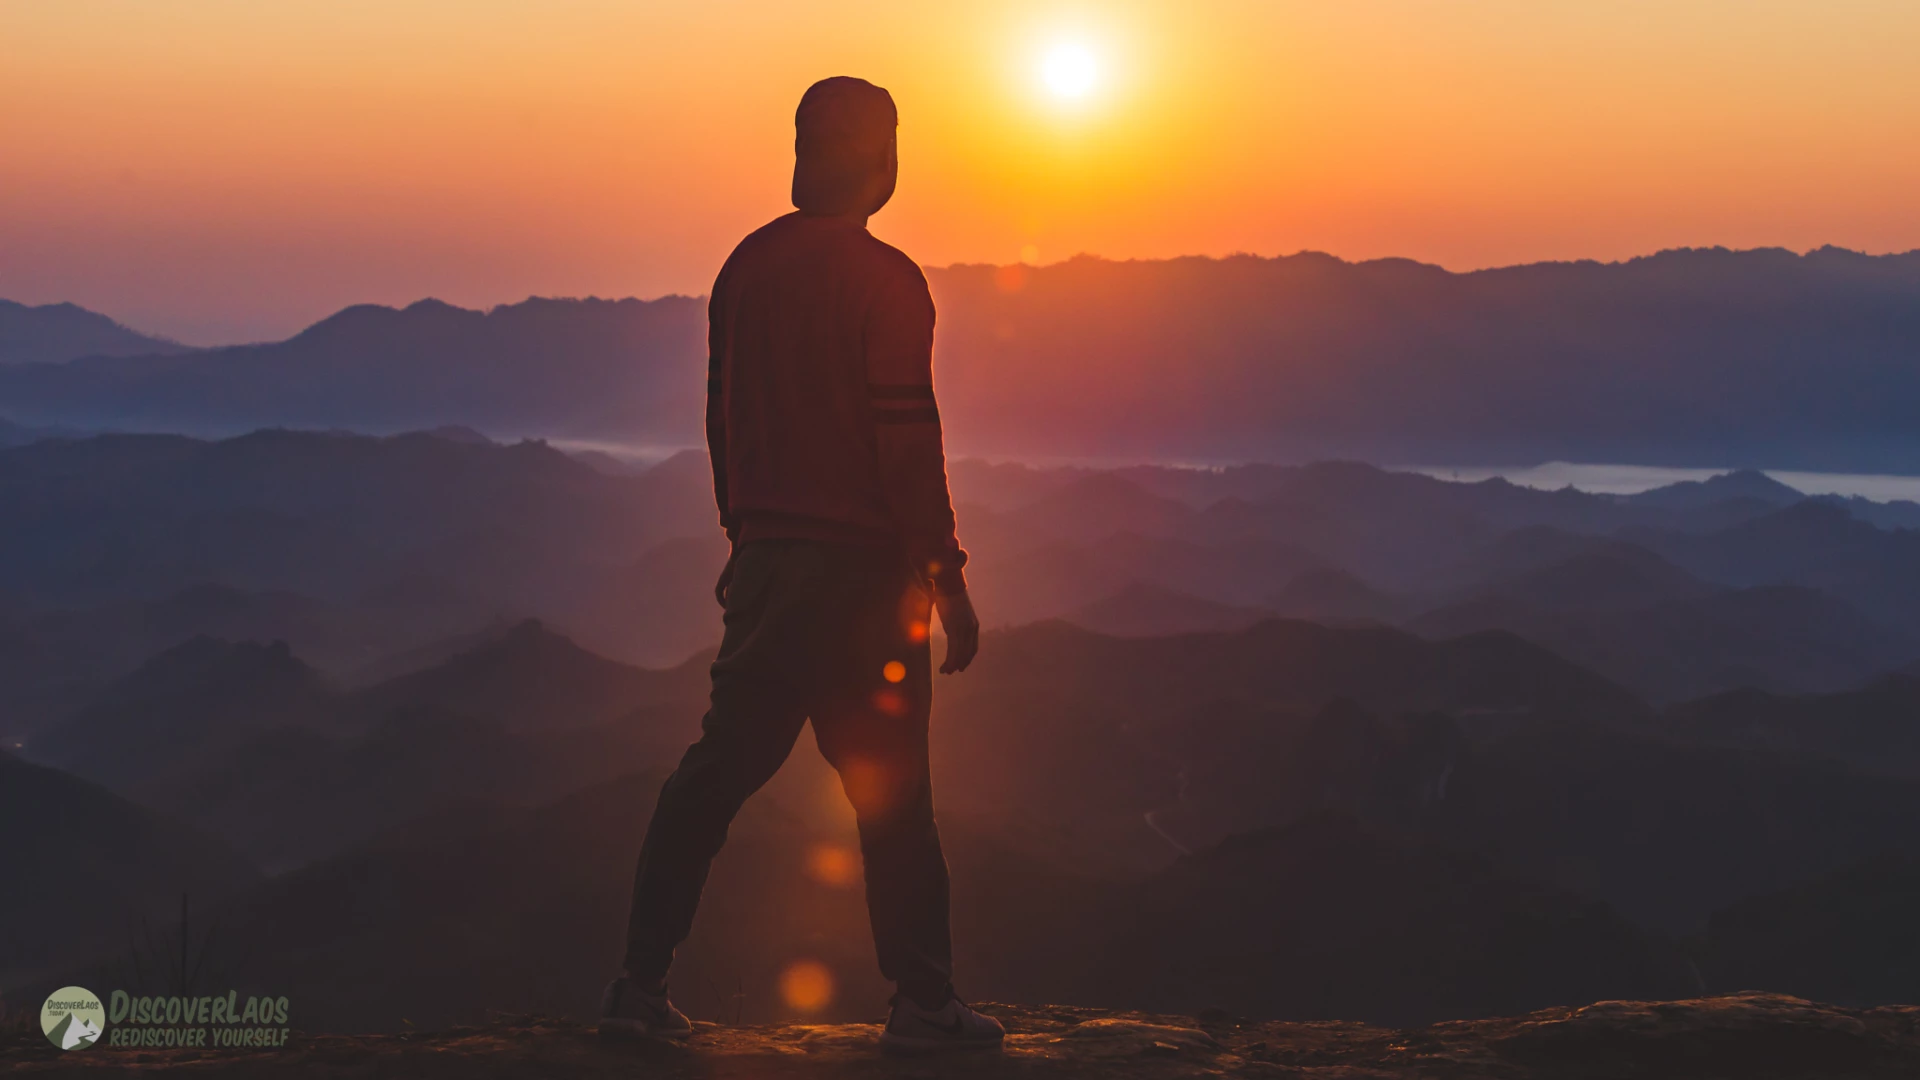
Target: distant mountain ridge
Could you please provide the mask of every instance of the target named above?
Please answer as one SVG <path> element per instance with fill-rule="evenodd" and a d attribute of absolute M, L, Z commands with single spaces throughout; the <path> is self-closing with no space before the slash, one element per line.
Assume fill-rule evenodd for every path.
<path fill-rule="evenodd" d="M 52 417 L 79 417 L 78 427 L 230 434 L 267 425 L 388 432 L 459 425 L 489 431 L 550 434 L 622 432 L 679 445 L 696 442 L 704 383 L 699 367 L 704 340 L 704 303 L 671 295 L 653 301 L 532 299 L 480 312 L 425 299 L 400 310 L 372 304 L 348 307 L 283 342 L 231 346 L 168 357 L 114 355 L 11 367 L 0 381 L 0 413 L 25 424 L 45 424 Z"/>
<path fill-rule="evenodd" d="M 1114 262 L 1089 256 L 1011 273 L 985 264 L 932 268 L 927 275 L 940 310 L 936 366 L 951 445 L 964 452 L 1033 457 L 1299 460 L 1330 457 L 1458 464 L 1553 460 L 1920 473 L 1920 436 L 1908 420 L 1920 406 L 1920 375 L 1907 360 L 1920 348 L 1920 252 L 1873 257 L 1830 247 L 1800 255 L 1784 250 L 1680 249 L 1618 263 L 1543 263 L 1459 274 L 1398 258 L 1353 263 L 1320 253 Z M 380 432 L 463 423 L 486 431 L 614 439 L 659 446 L 697 445 L 704 356 L 704 303 L 676 295 L 651 301 L 534 299 L 478 313 L 428 299 L 404 308 L 350 307 L 284 342 L 217 349 L 165 359 L 110 357 L 0 368 L 0 413 L 22 423 L 229 433 L 266 425 L 341 427 Z"/>
<path fill-rule="evenodd" d="M 1876 258 L 1829 247 L 1800 256 L 1784 250 L 1684 249 L 1617 263 L 1546 263 L 1457 274 L 1402 259 L 1349 263 L 1323 254 L 1127 262 L 1078 259 L 1028 272 L 1016 291 L 991 266 L 955 267 L 931 275 L 944 326 L 943 408 L 957 430 L 1007 453 L 1283 460 L 1314 456 L 1419 462 L 1591 461 L 1905 471 L 1920 463 L 1920 446 L 1901 419 L 1920 398 L 1920 384 L 1905 361 L 1920 340 L 1920 252 Z"/>
<path fill-rule="evenodd" d="M 171 355 L 193 351 L 192 347 L 164 338 L 138 332 L 102 315 L 68 303 L 29 306 L 0 298 L 0 365 L 60 362 L 84 357 L 112 356 Z"/>

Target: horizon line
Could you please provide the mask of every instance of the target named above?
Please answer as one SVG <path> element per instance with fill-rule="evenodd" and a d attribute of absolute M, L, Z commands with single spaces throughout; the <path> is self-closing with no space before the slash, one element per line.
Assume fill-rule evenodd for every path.
<path fill-rule="evenodd" d="M 1877 260 L 1893 260 L 1920 257 L 1920 248 L 1872 253 L 1828 243 L 1801 251 L 1778 245 L 1732 248 L 1722 245 L 1672 247 L 1613 261 L 1593 258 L 1547 259 L 1460 270 L 1404 256 L 1351 259 L 1318 249 L 1300 249 L 1290 253 L 1267 255 L 1242 250 L 1219 255 L 1197 253 L 1160 257 L 1115 257 L 1084 251 L 1052 262 L 958 262 L 941 265 L 921 264 L 922 272 L 995 271 L 1015 268 L 1037 271 L 1088 262 L 1118 265 L 1240 261 L 1277 262 L 1299 259 L 1320 259 L 1351 267 L 1401 264 L 1454 277 L 1470 277 L 1543 267 L 1622 267 L 1668 256 L 1710 254 L 1740 255 L 1783 254 L 1800 260 L 1827 253 Z M 428 295 L 404 304 L 365 301 L 345 305 L 281 338 L 268 338 L 195 346 L 161 333 L 147 331 L 68 299 L 33 305 L 0 297 L 0 304 L 29 311 L 68 308 L 109 319 L 116 327 L 194 352 L 273 345 L 290 341 L 349 311 L 371 309 L 399 313 L 427 304 L 483 316 L 536 301 L 581 303 L 586 302 L 650 304 L 676 300 L 703 300 L 708 294 L 671 292 L 649 297 L 545 294 L 531 293 L 519 300 L 502 301 L 479 307 L 468 307 Z"/>

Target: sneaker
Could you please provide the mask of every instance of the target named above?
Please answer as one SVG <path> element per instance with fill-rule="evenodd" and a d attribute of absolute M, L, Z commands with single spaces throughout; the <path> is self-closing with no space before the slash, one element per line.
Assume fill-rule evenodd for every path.
<path fill-rule="evenodd" d="M 598 1029 L 602 1035 L 617 1034 L 683 1040 L 691 1037 L 692 1031 L 690 1020 L 672 1004 L 664 992 L 651 994 L 624 976 L 610 982 L 604 992 Z"/>
<path fill-rule="evenodd" d="M 925 1009 L 903 994 L 896 994 L 892 1001 L 892 1010 L 879 1042 L 884 1052 L 899 1054 L 934 1054 L 958 1051 L 1000 1049 L 1004 1039 L 1004 1026 L 996 1019 L 979 1013 L 955 996 L 951 996 L 942 1007 L 932 1010 Z"/>

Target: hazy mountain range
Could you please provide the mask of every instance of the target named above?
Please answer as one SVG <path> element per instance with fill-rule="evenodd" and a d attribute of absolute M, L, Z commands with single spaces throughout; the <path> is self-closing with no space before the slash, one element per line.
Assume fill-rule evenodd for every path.
<path fill-rule="evenodd" d="M 990 999 L 1407 1023 L 1592 1001 L 1761 988 L 1863 1003 L 1915 998 L 1920 851 L 1920 504 L 1808 495 L 1750 468 L 1628 496 L 1451 480 L 1359 463 L 1573 460 L 1920 472 L 1920 258 L 1824 251 L 1678 251 L 1620 264 L 1547 264 L 1465 274 L 1394 260 L 1355 264 L 1317 255 L 937 269 L 939 375 L 962 543 L 986 633 L 974 668 L 938 683 L 933 744 L 964 992 Z M 560 437 L 671 449 L 697 444 L 704 370 L 702 301 L 533 300 L 477 313 L 438 303 L 347 309 L 284 342 L 190 351 L 69 306 L 0 308 L 0 821 L 21 840 L 0 885 L 0 991 L 24 1001 L 57 985 L 131 985 L 142 953 L 204 955 L 201 990 L 287 993 L 312 1029 L 465 1023 L 492 1009 L 586 1014 L 616 958 L 634 855 L 660 781 L 698 727 L 719 621 L 711 586 L 724 558 L 704 452 L 682 451 L 645 468 Z M 858 889 L 858 837 L 837 781 L 803 737 L 789 765 L 741 815 L 675 973 L 676 995 L 700 1018 L 782 1019 L 779 974 L 795 958 L 825 962 L 838 982 L 826 1019 L 865 1017 L 884 1003 Z M 1223 468 L 1017 464 L 1041 458 L 1263 461 Z M 202 937 L 168 945 L 140 927 L 171 916 L 187 893 Z"/>
<path fill-rule="evenodd" d="M 940 313 L 937 369 L 951 442 L 966 452 L 1019 456 L 1299 460 L 1330 457 L 1460 464 L 1558 460 L 1898 472 L 1920 471 L 1920 440 L 1910 420 L 1920 406 L 1920 253 L 1872 257 L 1828 247 L 1802 256 L 1780 250 L 1678 250 L 1620 263 L 1551 263 L 1458 274 L 1401 259 L 1352 264 L 1326 255 L 1114 262 L 1086 257 L 1042 268 L 959 266 L 928 271 Z M 463 423 L 489 432 L 599 438 L 659 446 L 697 445 L 704 366 L 704 304 L 671 296 L 655 301 L 533 300 L 480 313 L 425 300 L 404 309 L 348 308 L 284 342 L 139 357 L 76 337 L 62 353 L 13 349 L 0 369 L 0 414 L 21 424 L 223 433 L 274 425 L 389 431 Z"/>
<path fill-rule="evenodd" d="M 1397 631 L 1271 622 L 1229 634 L 1122 640 L 1053 623 L 988 634 L 977 669 L 942 686 L 934 746 L 964 969 L 980 995 L 1193 1011 L 1207 1002 L 1251 1015 L 1416 1020 L 1528 1009 L 1546 1002 L 1797 984 L 1739 906 L 1840 875 L 1846 893 L 1796 900 L 1796 941 L 1898 931 L 1897 908 L 1862 924 L 1858 867 L 1919 854 L 1920 781 L 1858 772 L 1820 756 L 1693 741 L 1619 687 L 1507 634 L 1432 643 Z M 595 657 L 544 627 L 521 624 L 434 665 L 356 692 L 332 689 L 282 647 L 200 641 L 154 659 L 34 745 L 37 754 L 135 793 L 152 825 L 121 825 L 117 872 L 150 889 L 235 848 L 275 871 L 258 885 L 241 869 L 191 886 L 244 954 L 221 958 L 222 978 L 297 991 L 314 1026 L 390 1027 L 463 1021 L 491 1008 L 587 1009 L 618 941 L 633 852 L 663 773 L 698 721 L 705 663 L 647 672 Z M 774 985 L 790 958 L 821 959 L 843 980 L 832 1015 L 860 1016 L 883 1000 L 854 880 L 819 872 L 816 853 L 856 844 L 836 783 L 804 738 L 793 761 L 737 822 L 675 977 L 698 1015 L 728 1015 L 738 985 L 750 1019 L 783 1015 Z M 1821 969 L 1837 997 L 1899 992 L 1865 951 Z M 33 895 L 48 898 L 78 874 L 66 845 L 31 856 Z M 60 805 L 87 822 L 114 798 L 69 776 Z M 68 945 L 72 965 L 115 947 L 110 932 Z M 1711 958 L 1739 982 L 1714 982 L 1688 959 Z"/>
<path fill-rule="evenodd" d="M 974 590 L 989 627 L 977 665 L 939 683 L 933 746 L 967 992 L 990 998 L 1408 1022 L 1590 1000 L 1759 987 L 1888 1001 L 1920 990 L 1879 958 L 1908 948 L 1920 805 L 1920 506 L 1807 496 L 1754 472 L 1622 497 L 1447 480 L 1343 462 L 1220 469 L 1045 467 L 959 459 L 951 471 Z M 396 1027 L 477 1019 L 487 1008 L 586 1013 L 616 951 L 634 850 L 662 776 L 697 729 L 718 621 L 710 586 L 723 558 L 703 454 L 686 453 L 646 469 L 448 428 L 390 437 L 270 430 L 218 441 L 149 434 L 40 439 L 0 453 L 0 616 L 0 819 L 30 838 L 0 902 L 0 989 L 119 983 L 132 926 L 169 913 L 184 890 L 217 933 L 208 977 L 294 996 L 315 1027 Z M 779 971 L 795 957 L 827 962 L 840 984 L 830 1016 L 863 1017 L 884 1003 L 856 887 L 857 838 L 837 784 L 807 740 L 737 824 L 675 978 L 695 1015 L 780 1018 Z M 78 894 L 87 930 L 56 940 L 26 930 Z"/>
<path fill-rule="evenodd" d="M 1396 625 L 1439 639 L 1495 628 L 1519 633 L 1659 703 L 1750 686 L 1781 693 L 1843 691 L 1920 658 L 1920 530 L 1920 506 L 1808 497 L 1753 473 L 1624 497 L 1534 490 L 1495 480 L 1471 485 L 1343 463 L 1208 470 L 1047 468 L 958 460 L 951 471 L 977 602 L 990 626 L 1010 627 L 1061 617 L 1099 631 L 1139 636 L 1240 628 L 1277 615 L 1344 624 Z M 684 453 L 646 471 L 602 468 L 535 441 L 504 446 L 455 430 L 388 437 L 269 431 L 221 441 L 134 435 L 44 440 L 0 452 L 0 687 L 1 734 L 25 734 L 75 708 L 149 657 L 199 636 L 283 641 L 330 678 L 356 685 L 452 655 L 445 644 L 536 616 L 603 654 L 629 663 L 669 666 L 713 644 L 718 633 L 710 586 L 724 559 L 704 454 Z"/>

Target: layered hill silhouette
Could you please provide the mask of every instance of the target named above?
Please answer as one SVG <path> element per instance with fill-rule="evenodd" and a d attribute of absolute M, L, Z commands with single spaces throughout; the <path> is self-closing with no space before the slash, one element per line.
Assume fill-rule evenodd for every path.
<path fill-rule="evenodd" d="M 391 654 L 531 614 L 552 618 L 626 656 L 656 664 L 676 662 L 712 640 L 690 614 L 706 615 L 712 599 L 662 609 L 660 596 L 608 588 L 611 578 L 644 577 L 652 549 L 681 537 L 712 537 L 714 515 L 704 457 L 672 460 L 637 476 L 604 475 L 541 443 L 500 445 L 442 433 L 382 439 L 317 433 L 264 432 L 212 443 L 166 436 L 121 436 L 45 441 L 0 452 L 0 503 L 11 526 L 0 535 L 0 672 L 18 673 L 0 686 L 29 729 L 86 688 L 125 673 L 145 657 L 197 634 L 287 641 L 332 673 L 354 672 Z M 685 570 L 709 581 L 726 557 L 707 545 L 693 555 L 711 559 L 711 569 Z"/>
<path fill-rule="evenodd" d="M 978 605 L 990 625 L 1008 627 L 1062 617 L 1097 630 L 1144 636 L 1245 626 L 1267 612 L 1332 622 L 1402 625 L 1441 639 L 1488 628 L 1516 631 L 1660 703 L 1750 686 L 1795 693 L 1841 691 L 1920 656 L 1920 533 L 1873 522 L 1897 505 L 1808 498 L 1756 473 L 1623 497 L 1448 480 L 1348 463 L 1202 468 L 1041 468 L 960 460 L 952 472 Z M 214 442 L 159 435 L 61 438 L 0 450 L 0 514 L 16 526 L 0 534 L 0 735 L 29 735 L 154 654 L 197 636 L 288 642 L 303 660 L 340 681 L 371 681 L 389 657 L 434 650 L 533 615 L 614 660 L 664 668 L 713 645 L 719 633 L 709 586 L 724 561 L 703 454 L 683 453 L 645 470 L 595 468 L 539 441 L 500 445 L 462 428 L 384 438 L 275 430 Z"/>
<path fill-rule="evenodd" d="M 349 676 L 417 648 L 424 649 L 472 629 L 475 615 L 468 604 L 440 605 L 336 602 L 284 590 L 251 590 L 204 582 L 148 599 L 132 599 L 73 609 L 0 611 L 0 712 L 8 715 L 12 732 L 28 732 L 85 704 L 112 682 L 160 653 L 200 636 L 233 641 L 290 641 L 304 660 L 325 671 Z M 405 671 L 427 665 L 405 664 Z"/>
<path fill-rule="evenodd" d="M 704 657 L 668 670 L 643 670 L 597 656 L 531 621 L 484 639 L 429 667 L 354 690 L 339 687 L 294 656 L 285 645 L 195 639 L 159 655 L 30 743 L 35 756 L 201 823 L 267 864 L 282 867 L 363 837 L 374 822 L 394 820 L 470 797 L 520 802 L 573 788 L 647 761 L 671 764 L 705 707 Z M 1177 855 L 1145 817 L 1177 796 L 1181 771 L 1206 744 L 1193 717 L 1194 704 L 1212 701 L 1311 711 L 1341 699 L 1385 710 L 1453 710 L 1637 725 L 1651 714 L 1630 694 L 1511 635 L 1487 634 L 1437 645 L 1388 629 L 1345 629 L 1272 621 L 1236 633 L 1128 641 L 1052 623 L 991 636 L 996 648 L 942 704 L 943 730 L 935 750 L 951 777 L 942 798 L 955 809 L 1002 818 L 1031 813 L 1056 823 L 1056 844 L 1074 835 L 1072 860 L 1097 867 L 1157 865 Z M 994 747 L 1021 746 L 1011 759 Z"/>
<path fill-rule="evenodd" d="M 1082 606 L 1066 616 L 1068 622 L 1122 636 L 1159 636 L 1168 634 L 1242 629 L 1274 616 L 1274 611 L 1260 607 L 1226 604 L 1185 595 L 1153 585 L 1135 582 L 1115 594 Z"/>
<path fill-rule="evenodd" d="M 1540 725 L 1477 744 L 1460 760 L 1434 816 L 1442 835 L 1516 869 L 1582 894 L 1603 898 L 1637 922 L 1681 933 L 1695 929 L 1711 913 L 1748 896 L 1780 889 L 1877 855 L 1914 853 L 1917 845 L 1909 824 L 1920 814 L 1920 785 L 1908 779 L 1874 776 L 1801 755 L 1698 744 L 1664 735 Z"/>
<path fill-rule="evenodd" d="M 1334 821 L 1304 822 L 1284 832 L 1245 838 L 1136 882 L 1088 879 L 1019 858 L 961 814 L 947 830 L 962 962 L 983 997 L 1048 994 L 1093 1005 L 1138 1000 L 1194 1011 L 1202 1000 L 1254 1015 L 1430 1018 L 1484 1014 L 1500 1005 L 1634 994 L 1678 997 L 1695 988 L 1678 951 L 1591 902 L 1503 877 L 1480 863 Z M 301 870 L 255 895 L 238 919 L 268 938 L 272 980 L 298 989 L 316 1027 L 372 1028 L 472 1020 L 487 1008 L 530 1008 L 543 984 L 555 1009 L 584 1014 L 618 945 L 631 856 L 660 777 L 656 774 L 615 781 L 532 811 L 450 822 Z M 826 1017 L 864 1017 L 883 1007 L 887 990 L 875 972 L 857 888 L 809 874 L 809 850 L 852 838 L 790 817 L 792 811 L 763 796 L 741 818 L 708 886 L 709 903 L 676 965 L 676 981 L 695 1016 L 729 1015 L 740 991 L 748 1020 L 793 1015 L 779 998 L 777 976 L 795 958 L 827 964 L 839 990 Z M 1362 970 L 1406 971 L 1404 979 L 1364 980 Z M 1456 980 L 1428 980 L 1417 973 L 1451 966 Z M 1382 917 L 1403 930 L 1400 938 L 1381 938 Z M 443 981 L 448 970 L 473 973 L 454 986 Z M 383 908 L 367 910 L 360 897 L 382 896 Z M 1142 923 L 1161 928 L 1142 939 Z"/>
<path fill-rule="evenodd" d="M 653 760 L 670 761 L 695 734 L 705 688 L 702 665 L 658 672 L 629 667 L 585 651 L 531 620 L 482 639 L 431 666 L 358 689 L 342 688 L 293 656 L 285 643 L 225 642 L 201 636 L 163 653 L 108 687 L 89 705 L 32 741 L 34 755 L 200 825 L 269 868 L 282 870 L 352 846 L 392 824 L 476 799 L 520 805 L 555 797 Z"/>
<path fill-rule="evenodd" d="M 470 716 L 517 730 L 553 735 L 604 724 L 631 713 L 638 706 L 680 706 L 701 701 L 707 685 L 697 663 L 676 671 L 656 672 L 625 665 L 585 651 L 569 639 L 530 619 L 439 664 L 365 689 L 354 695 L 354 708 L 381 715 L 402 707 L 426 706 Z"/>
<path fill-rule="evenodd" d="M 1251 1015 L 1417 1022 L 1542 1007 L 1554 1001 L 1697 993 L 1703 986 L 1673 935 L 1704 932 L 1709 915 L 1877 857 L 1915 858 L 1920 781 L 1864 774 L 1824 757 L 1688 740 L 1626 690 L 1513 635 L 1494 632 L 1435 643 L 1398 630 L 1270 620 L 1239 631 L 1122 639 L 1055 622 L 987 635 L 976 669 L 942 688 L 934 744 L 963 966 L 980 996 L 1196 1010 L 1210 1003 Z M 479 640 L 422 670 L 358 689 L 333 686 L 280 646 L 193 641 L 144 666 L 33 746 L 219 835 L 276 873 L 219 906 L 220 925 L 254 944 L 245 978 L 297 991 L 309 1022 L 326 1029 L 468 1022 L 492 1008 L 585 1012 L 617 946 L 632 856 L 663 774 L 694 729 L 704 693 L 703 661 L 652 672 L 594 656 L 540 625 L 522 624 Z M 779 974 L 798 958 L 827 964 L 839 989 L 828 1017 L 864 1017 L 883 1001 L 856 887 L 853 826 L 832 775 L 804 739 L 794 761 L 738 822 L 677 973 L 696 1016 L 725 1016 L 780 1019 Z M 1842 966 L 1824 986 L 1877 987 L 1869 971 Z M 1748 949 L 1717 972 L 1771 962 Z"/>
<path fill-rule="evenodd" d="M 1920 444 L 1907 421 L 1920 401 L 1920 383 L 1904 362 L 1920 340 L 1920 255 L 1867 256 L 1828 247 L 1801 256 L 1782 250 L 1677 250 L 1619 263 L 1546 263 L 1458 274 L 1401 259 L 1350 263 L 1322 254 L 1116 262 L 1084 257 L 1042 268 L 951 267 L 928 272 L 941 315 L 937 344 L 943 411 L 969 451 L 1001 455 L 1251 460 L 1345 457 L 1402 462 L 1607 461 L 1891 472 L 1920 471 Z M 95 358 L 0 368 L 0 413 L 23 423 L 227 433 L 273 424 L 390 431 L 460 422 L 490 431 L 609 438 L 653 445 L 697 445 L 704 317 L 699 301 L 674 296 L 655 301 L 533 300 L 480 313 L 426 300 L 404 309 L 351 307 L 285 342 L 168 357 Z"/>
<path fill-rule="evenodd" d="M 1089 441 L 1107 453 L 1254 458 L 1340 455 L 1399 461 L 1630 460 L 1664 463 L 1797 460 L 1819 467 L 1912 459 L 1892 414 L 1840 387 L 1897 393 L 1899 341 L 1915 331 L 1916 256 L 1869 258 L 1831 248 L 1812 252 L 1676 250 L 1619 264 L 1542 264 L 1458 275 L 1398 259 L 1352 265 L 1323 255 L 1114 263 L 1085 258 L 1027 273 L 1016 291 L 991 267 L 958 267 L 934 276 L 951 363 L 942 372 L 957 408 L 992 396 L 996 410 L 956 413 L 1012 443 L 1003 453 L 1084 453 Z M 1844 374 L 1799 352 L 1823 324 L 1849 326 Z M 1834 381 L 1796 379 L 1818 367 Z"/>
<path fill-rule="evenodd" d="M 55 432 L 38 429 L 15 423 L 0 416 L 0 447 L 19 445 L 34 441 L 56 434 Z"/>
<path fill-rule="evenodd" d="M 1702 989 L 1678 950 L 1634 927 L 1607 906 L 1503 875 L 1491 865 L 1434 846 L 1381 835 L 1339 818 L 1308 818 L 1280 829 L 1238 836 L 1178 864 L 1145 883 L 1108 949 L 1102 971 L 1111 988 L 1103 1001 L 1133 1002 L 1151 1010 L 1193 1013 L 1211 1000 L 1236 1013 L 1323 1019 L 1358 1016 L 1399 1024 L 1433 1018 L 1435 988 L 1444 985 L 1445 1010 L 1464 1017 L 1526 1011 L 1538 1000 L 1604 1000 L 1634 986 L 1630 996 L 1682 997 Z"/>
<path fill-rule="evenodd" d="M 1752 689 L 1731 691 L 1680 704 L 1666 712 L 1673 730 L 1695 739 L 1729 745 L 1818 755 L 1869 772 L 1920 778 L 1920 672 L 1890 674 L 1853 690 L 1821 695 L 1783 695 Z"/>
<path fill-rule="evenodd" d="M 1880 528 L 1851 514 L 1845 507 L 1825 500 L 1808 500 L 1713 531 L 1687 533 L 1658 529 L 1627 529 L 1622 535 L 1657 552 L 1689 572 L 1733 585 L 1798 585 L 1819 589 L 1854 605 L 1865 614 L 1896 628 L 1911 628 L 1920 609 L 1920 530 Z"/>
<path fill-rule="evenodd" d="M 464 424 L 478 429 L 546 434 L 622 433 L 668 445 L 692 444 L 704 384 L 684 377 L 704 346 L 704 305 L 688 297 L 654 300 L 531 300 L 479 313 L 427 299 L 400 310 L 370 304 L 347 308 L 283 342 L 233 346 L 168 356 L 119 354 L 7 367 L 0 395 L 0 412 L 24 423 L 64 422 L 92 428 L 230 433 L 271 425 L 391 431 Z"/>
<path fill-rule="evenodd" d="M 135 331 L 104 316 L 68 303 L 28 306 L 0 298 L 0 365 L 54 363 L 87 357 L 168 356 L 194 351 L 188 346 Z"/>
<path fill-rule="evenodd" d="M 0 888 L 0 969 L 10 979 L 124 949 L 143 918 L 177 908 L 183 892 L 207 901 L 220 901 L 255 885 L 261 877 L 250 861 L 207 834 L 66 773 L 27 762 L 0 751 L 0 818 L 8 828 L 7 874 Z"/>
<path fill-rule="evenodd" d="M 291 654 L 285 643 L 227 643 L 202 636 L 163 652 L 105 690 L 97 699 L 31 742 L 37 758 L 62 764 L 99 783 L 137 795 L 272 726 L 322 730 L 329 722 L 329 692 L 319 674 Z"/>
<path fill-rule="evenodd" d="M 1916 648 L 1912 635 L 1874 622 L 1840 599 L 1810 587 L 1777 585 L 1741 589 L 1713 588 L 1644 550 L 1623 544 L 1611 552 L 1588 554 L 1492 582 L 1469 598 L 1429 610 L 1406 624 L 1417 632 L 1440 639 L 1491 628 L 1510 629 L 1640 690 L 1657 701 L 1675 701 L 1711 693 L 1725 686 L 1834 691 L 1852 687 L 1895 667 Z"/>
<path fill-rule="evenodd" d="M 1920 780 L 1911 734 L 1915 564 L 1898 505 L 1811 498 L 1756 472 L 1622 496 L 1451 481 L 1348 462 L 1214 469 L 1050 467 L 958 460 L 952 470 L 974 590 L 989 627 L 975 667 L 938 685 L 933 748 L 967 993 L 995 998 L 1415 1023 L 1580 1000 L 1768 988 L 1868 1002 L 1896 993 L 1855 924 L 1906 903 L 1901 866 L 1919 856 Z M 57 781 L 206 839 L 160 849 L 118 897 L 183 887 L 254 944 L 258 980 L 297 990 L 318 1023 L 373 1028 L 473 1020 L 490 1008 L 588 1013 L 616 949 L 632 858 L 661 778 L 698 727 L 719 620 L 710 589 L 723 558 L 703 454 L 683 454 L 644 469 L 446 428 L 391 437 L 271 430 L 217 442 L 170 436 L 54 437 L 0 452 L 0 711 L 12 750 Z M 838 784 L 804 737 L 791 764 L 741 818 L 679 972 L 695 1015 L 781 1020 L 780 973 L 796 959 L 826 963 L 837 981 L 830 1018 L 865 1018 L 884 1001 L 859 900 L 857 838 Z M 33 976 L 85 981 L 115 944 L 86 940 L 33 954 Z M 87 867 L 50 862 L 32 903 L 91 886 Z M 233 886 L 187 874 L 204 845 L 240 867 Z M 1803 937 L 1766 937 L 1807 911 Z"/>

